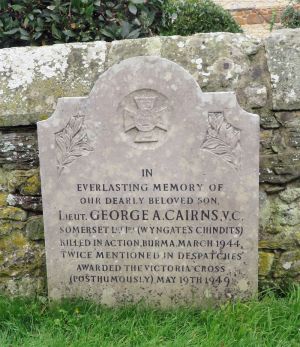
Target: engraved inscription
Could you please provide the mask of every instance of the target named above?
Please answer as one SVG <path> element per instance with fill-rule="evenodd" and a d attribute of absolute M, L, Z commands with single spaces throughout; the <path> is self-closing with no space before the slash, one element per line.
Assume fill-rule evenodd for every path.
<path fill-rule="evenodd" d="M 201 147 L 202 149 L 207 150 L 219 156 L 228 163 L 236 169 L 240 168 L 241 147 L 240 149 L 240 130 L 228 123 L 224 116 L 224 112 L 208 112 L 208 121 L 209 125 L 207 131 L 205 139 Z"/>
<path fill-rule="evenodd" d="M 122 104 L 124 125 L 124 131 L 133 137 L 133 143 L 149 143 L 158 142 L 162 134 L 167 132 L 166 114 L 168 107 L 166 98 L 159 93 L 153 90 L 148 90 L 139 90 L 125 97 Z"/>
<path fill-rule="evenodd" d="M 103 305 L 114 306 L 143 302 L 154 307 L 206 307 L 232 299 L 244 299 L 253 296 L 257 289 L 258 190 L 259 117 L 241 110 L 233 93 L 202 93 L 197 83 L 185 69 L 166 59 L 148 56 L 124 59 L 101 76 L 89 96 L 77 98 L 63 98 L 51 120 L 38 123 L 43 199 L 48 285 L 49 296 L 53 299 L 68 297 L 81 297 L 95 300 Z"/>
<path fill-rule="evenodd" d="M 71 118 L 66 126 L 60 131 L 55 134 L 56 151 L 57 161 L 57 165 L 58 175 L 61 175 L 65 167 L 71 164 L 75 159 L 84 155 L 93 150 L 92 146 L 90 145 L 90 141 L 86 132 L 84 121 L 85 116 L 78 115 L 71 117 Z"/>

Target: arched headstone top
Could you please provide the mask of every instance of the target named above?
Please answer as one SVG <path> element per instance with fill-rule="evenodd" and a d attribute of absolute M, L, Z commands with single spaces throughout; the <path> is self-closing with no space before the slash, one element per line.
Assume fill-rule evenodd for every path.
<path fill-rule="evenodd" d="M 88 97 L 60 99 L 52 118 L 38 123 L 38 129 L 46 239 L 47 264 L 49 291 L 50 297 L 78 296 L 91 297 L 105 304 L 116 305 L 123 302 L 145 300 L 149 303 L 170 306 L 195 303 L 201 305 L 209 301 L 220 302 L 230 297 L 248 297 L 255 292 L 257 284 L 258 173 L 259 117 L 241 109 L 233 92 L 203 93 L 194 78 L 178 64 L 162 58 L 149 56 L 127 59 L 113 66 L 100 76 Z"/>

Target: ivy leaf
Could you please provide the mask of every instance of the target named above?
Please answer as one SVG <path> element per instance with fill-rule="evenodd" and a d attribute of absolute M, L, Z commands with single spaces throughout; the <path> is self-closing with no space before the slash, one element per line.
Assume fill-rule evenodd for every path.
<path fill-rule="evenodd" d="M 135 15 L 137 12 L 137 7 L 133 4 L 129 4 L 128 8 L 131 13 Z"/>
<path fill-rule="evenodd" d="M 58 39 L 61 39 L 61 34 L 56 27 L 54 23 L 53 23 L 51 27 L 51 30 L 54 37 Z"/>
<path fill-rule="evenodd" d="M 113 15 L 111 11 L 110 10 L 106 10 L 106 12 L 105 12 L 107 16 L 111 18 L 112 16 L 113 18 Z"/>
<path fill-rule="evenodd" d="M 131 31 L 127 37 L 127 39 L 133 39 L 138 38 L 141 31 L 141 30 L 139 27 L 138 29 L 134 29 L 136 30 Z"/>
<path fill-rule="evenodd" d="M 76 34 L 74 33 L 70 30 L 65 30 L 64 29 L 63 34 L 69 37 L 76 37 Z"/>
<path fill-rule="evenodd" d="M 100 31 L 103 35 L 108 37 L 112 39 L 115 39 L 115 37 L 111 32 L 106 29 L 101 29 Z"/>
<path fill-rule="evenodd" d="M 160 32 L 159 28 L 163 1 L 161 0 L 128 0 L 116 1 L 110 0 L 106 1 L 94 0 L 49 0 L 45 1 L 35 0 L 20 0 L 16 1 L 0 0 L 0 48 L 15 46 L 20 44 L 20 38 L 30 45 L 41 45 L 65 42 L 102 40 L 109 41 L 126 38 L 136 38 L 142 36 L 151 36 Z"/>
<path fill-rule="evenodd" d="M 11 5 L 11 9 L 12 7 L 15 11 L 19 12 L 23 10 L 25 8 L 21 5 L 15 4 L 17 5 Z"/>
<path fill-rule="evenodd" d="M 85 13 L 87 16 L 91 16 L 93 14 L 94 10 L 94 6 L 92 5 L 91 5 L 87 7 L 85 11 Z"/>
<path fill-rule="evenodd" d="M 72 7 L 73 6 L 77 9 L 79 9 L 81 4 L 81 0 L 72 0 L 71 5 L 72 3 Z"/>
<path fill-rule="evenodd" d="M 12 35 L 18 32 L 19 32 L 19 28 L 15 28 L 8 31 L 5 31 L 4 34 L 7 35 Z"/>
<path fill-rule="evenodd" d="M 123 38 L 127 38 L 129 34 L 130 30 L 131 27 L 129 23 L 125 21 L 123 21 L 121 29 L 121 34 Z"/>

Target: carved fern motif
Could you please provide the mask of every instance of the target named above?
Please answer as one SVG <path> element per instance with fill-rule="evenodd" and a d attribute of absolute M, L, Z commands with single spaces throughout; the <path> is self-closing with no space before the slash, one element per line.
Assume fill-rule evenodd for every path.
<path fill-rule="evenodd" d="M 226 120 L 223 112 L 208 112 L 208 118 L 209 126 L 207 131 L 206 136 L 201 148 L 209 151 L 219 156 L 228 163 L 236 169 L 238 169 L 240 165 L 240 158 L 241 154 L 240 143 L 240 130 L 234 127 L 229 123 Z"/>
<path fill-rule="evenodd" d="M 72 117 L 71 118 L 66 126 L 60 131 L 55 134 L 56 147 L 57 155 L 57 165 L 58 175 L 61 175 L 65 167 L 72 163 L 75 159 L 82 156 L 88 152 L 94 149 L 91 147 L 84 123 L 84 116 L 77 115 Z"/>

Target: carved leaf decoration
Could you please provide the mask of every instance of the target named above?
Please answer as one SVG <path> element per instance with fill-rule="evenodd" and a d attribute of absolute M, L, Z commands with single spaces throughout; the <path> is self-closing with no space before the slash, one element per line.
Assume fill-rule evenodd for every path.
<path fill-rule="evenodd" d="M 226 121 L 223 112 L 210 112 L 208 115 L 208 120 L 209 126 L 207 130 L 206 136 L 201 148 L 209 151 L 219 156 L 228 163 L 236 169 L 238 169 L 240 165 L 240 130 L 236 128 Z"/>
<path fill-rule="evenodd" d="M 93 150 L 91 145 L 85 128 L 84 121 L 84 116 L 77 115 L 72 117 L 69 121 L 65 128 L 55 134 L 56 145 L 57 153 L 57 165 L 58 173 L 60 176 L 65 167 L 72 163 L 73 161 L 82 156 Z"/>

